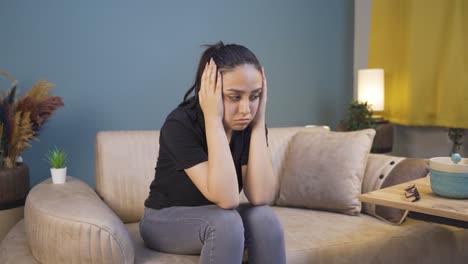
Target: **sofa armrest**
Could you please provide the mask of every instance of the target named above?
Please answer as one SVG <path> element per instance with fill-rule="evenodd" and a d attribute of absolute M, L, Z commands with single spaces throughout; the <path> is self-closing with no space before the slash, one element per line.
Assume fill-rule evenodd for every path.
<path fill-rule="evenodd" d="M 52 184 L 50 179 L 43 182 L 32 189 L 27 198 L 25 208 L 25 228 L 27 237 L 33 256 L 41 263 L 133 263 L 135 255 L 133 244 L 128 231 L 121 220 L 114 213 L 97 195 L 87 184 L 73 177 L 67 177 L 67 182 L 63 184 Z"/>
<path fill-rule="evenodd" d="M 421 178 L 425 177 L 429 172 L 429 168 L 427 160 L 424 159 L 399 157 L 381 154 L 371 154 L 369 155 L 362 186 L 362 193 L 365 193 Z M 406 216 L 406 212 L 403 210 L 366 203 L 362 203 L 362 211 L 385 221 L 396 224 L 400 224 Z"/>

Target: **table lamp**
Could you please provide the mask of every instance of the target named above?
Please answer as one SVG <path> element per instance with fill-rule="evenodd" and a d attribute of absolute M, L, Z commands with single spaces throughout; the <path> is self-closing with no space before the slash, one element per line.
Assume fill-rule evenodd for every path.
<path fill-rule="evenodd" d="M 374 113 L 373 118 L 377 120 L 382 118 L 381 114 L 384 109 L 384 69 L 359 69 L 358 72 L 358 78 L 357 87 L 358 85 L 357 94 L 357 100 L 361 102 L 366 102 L 371 105 L 371 107 Z"/>
<path fill-rule="evenodd" d="M 382 114 L 384 110 L 384 70 L 375 68 L 376 69 L 362 69 L 358 70 L 357 95 L 357 101 L 362 102 L 366 102 L 370 105 L 373 112 L 372 117 L 375 123 L 375 127 L 376 133 L 372 147 L 371 152 L 376 153 L 386 153 L 392 151 L 393 141 L 393 125 L 383 118 Z"/>

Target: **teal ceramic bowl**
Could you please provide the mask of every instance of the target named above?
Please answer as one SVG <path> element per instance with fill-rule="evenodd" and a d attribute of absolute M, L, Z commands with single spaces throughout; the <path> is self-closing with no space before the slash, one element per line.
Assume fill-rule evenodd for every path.
<path fill-rule="evenodd" d="M 436 194 L 443 197 L 451 198 L 464 199 L 468 198 L 468 159 L 464 158 L 457 164 L 453 163 L 450 157 L 437 157 L 430 159 L 430 180 L 432 191 Z"/>

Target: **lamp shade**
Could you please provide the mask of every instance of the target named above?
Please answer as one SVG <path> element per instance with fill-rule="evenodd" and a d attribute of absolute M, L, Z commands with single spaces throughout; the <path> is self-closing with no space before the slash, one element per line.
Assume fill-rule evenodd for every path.
<path fill-rule="evenodd" d="M 372 107 L 374 111 L 384 111 L 384 69 L 362 69 L 358 71 L 358 79 L 357 100 L 363 102 L 368 102 Z"/>

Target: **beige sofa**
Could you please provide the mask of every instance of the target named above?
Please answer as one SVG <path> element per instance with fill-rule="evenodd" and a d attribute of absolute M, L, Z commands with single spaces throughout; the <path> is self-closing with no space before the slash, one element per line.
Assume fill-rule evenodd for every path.
<path fill-rule="evenodd" d="M 143 212 L 143 202 L 148 195 L 149 185 L 153 178 L 158 149 L 158 131 L 98 132 L 96 144 L 96 191 L 78 179 L 69 176 L 65 185 L 53 185 L 49 179 L 34 187 L 29 194 L 25 208 L 25 218 L 10 231 L 0 246 L 0 263 L 172 263 L 198 263 L 198 256 L 165 254 L 147 249 L 139 236 L 138 222 Z M 465 263 L 468 258 L 468 232 L 463 229 L 407 218 L 401 225 L 391 225 L 370 215 L 362 213 L 356 216 L 318 210 L 272 206 L 284 227 L 288 263 Z M 297 127 L 269 128 L 269 144 L 275 172 L 279 183 L 288 144 L 295 133 L 311 128 Z M 378 186 L 376 179 L 382 180 L 390 174 L 402 159 L 389 156 L 370 154 L 364 178 L 363 188 L 369 190 Z M 73 161 L 72 166 L 79 166 L 79 161 Z M 371 205 L 362 207 L 369 209 Z"/>

